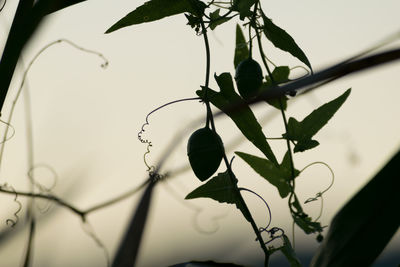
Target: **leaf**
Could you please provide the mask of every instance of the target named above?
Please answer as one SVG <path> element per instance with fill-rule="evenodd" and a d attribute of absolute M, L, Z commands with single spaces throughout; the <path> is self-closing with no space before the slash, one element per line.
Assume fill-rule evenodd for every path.
<path fill-rule="evenodd" d="M 289 52 L 293 56 L 297 58 L 305 64 L 311 69 L 312 69 L 311 65 L 308 59 L 305 54 L 290 35 L 287 32 L 276 25 L 262 12 L 262 16 L 264 23 L 263 31 L 265 35 L 272 43 L 276 47 L 284 51 Z"/>
<path fill-rule="evenodd" d="M 208 89 L 207 97 L 210 102 L 230 117 L 234 122 L 246 138 L 251 142 L 259 149 L 263 152 L 265 156 L 275 164 L 278 165 L 277 161 L 268 143 L 260 125 L 250 108 L 246 106 L 236 111 L 229 111 L 225 108 L 228 107 L 233 103 L 238 103 L 244 100 L 235 92 L 232 79 L 230 73 L 223 73 L 219 76 L 214 76 L 221 90 L 219 93 L 211 89 Z M 201 89 L 196 92 L 201 98 L 204 98 L 205 88 Z"/>
<path fill-rule="evenodd" d="M 298 258 L 287 236 L 285 235 L 281 236 L 284 240 L 284 244 L 280 249 L 289 262 L 291 267 L 300 267 L 302 266 L 299 259 Z"/>
<path fill-rule="evenodd" d="M 252 11 L 249 9 L 258 1 L 256 0 L 235 0 L 233 1 L 232 10 L 240 12 L 239 13 L 241 21 L 242 20 L 244 20 L 244 18 L 252 15 Z"/>
<path fill-rule="evenodd" d="M 299 152 L 303 152 L 307 150 L 311 149 L 319 145 L 319 143 L 318 141 L 309 139 L 310 140 L 301 140 L 297 142 L 294 148 L 294 153 Z"/>
<path fill-rule="evenodd" d="M 121 19 L 109 28 L 105 33 L 110 33 L 119 29 L 129 26 L 137 24 L 159 20 L 165 17 L 187 12 L 197 15 L 202 14 L 206 6 L 204 3 L 198 0 L 151 0 L 138 7 L 134 10 Z"/>
<path fill-rule="evenodd" d="M 281 198 L 287 197 L 291 190 L 289 182 L 292 178 L 291 171 L 291 166 L 288 152 L 286 153 L 283 159 L 281 165 L 277 166 L 270 161 L 266 159 L 262 158 L 256 156 L 241 152 L 234 152 L 255 170 L 258 174 L 264 178 L 278 189 Z M 295 168 L 294 174 L 296 178 L 300 172 Z"/>
<path fill-rule="evenodd" d="M 288 66 L 279 66 L 274 68 L 273 72 L 271 74 L 273 78 L 274 83 L 277 84 L 284 83 L 288 81 L 289 80 L 290 70 Z M 274 85 L 271 78 L 272 77 L 266 76 L 266 81 L 261 87 L 261 91 L 265 91 L 269 89 L 270 87 Z M 276 108 L 280 110 L 281 109 L 279 101 L 279 99 L 275 98 L 267 100 L 266 101 L 267 103 Z M 284 110 L 286 110 L 287 106 L 287 102 L 288 98 L 285 96 L 281 97 L 281 98 L 283 109 Z"/>
<path fill-rule="evenodd" d="M 312 259 L 311 266 L 315 267 L 332 266 L 371 266 L 375 260 L 383 250 L 394 234 L 398 231 L 400 224 L 400 216 L 399 207 L 400 203 L 398 197 L 400 185 L 399 173 L 400 159 L 400 149 L 392 159 L 348 202 L 341 209 L 332 220 L 330 228 L 322 244 L 317 252 Z"/>
<path fill-rule="evenodd" d="M 221 203 L 236 204 L 237 208 L 241 211 L 245 218 L 250 222 L 250 218 L 251 216 L 246 209 L 242 206 L 237 194 L 240 193 L 236 191 L 236 187 L 231 181 L 228 171 L 217 175 L 204 184 L 200 186 L 187 195 L 184 199 L 205 198 L 210 198 L 217 201 Z M 235 177 L 235 183 L 237 180 Z"/>
<path fill-rule="evenodd" d="M 209 26 L 211 30 L 214 30 L 217 26 L 222 24 L 230 20 L 230 18 L 226 17 L 222 17 L 219 15 L 220 9 L 218 9 L 211 13 L 210 14 L 210 21 Z"/>
<path fill-rule="evenodd" d="M 234 68 L 236 69 L 239 63 L 248 58 L 249 56 L 249 51 L 246 40 L 240 26 L 237 23 L 236 28 L 236 43 L 234 57 Z"/>
<path fill-rule="evenodd" d="M 349 89 L 340 96 L 316 109 L 300 122 L 299 122 L 294 118 L 289 118 L 288 123 L 288 133 L 283 135 L 283 137 L 298 142 L 294 148 L 294 152 L 302 152 L 306 150 L 317 146 L 319 143 L 311 138 L 333 117 L 333 116 L 342 105 L 348 97 L 352 89 Z"/>
<path fill-rule="evenodd" d="M 272 73 L 272 77 L 273 77 L 275 83 L 278 84 L 283 83 L 288 81 L 290 73 L 290 68 L 287 66 L 279 66 L 275 67 Z M 271 78 L 267 76 L 266 78 L 267 80 L 267 85 L 269 85 L 269 86 L 273 85 Z"/>

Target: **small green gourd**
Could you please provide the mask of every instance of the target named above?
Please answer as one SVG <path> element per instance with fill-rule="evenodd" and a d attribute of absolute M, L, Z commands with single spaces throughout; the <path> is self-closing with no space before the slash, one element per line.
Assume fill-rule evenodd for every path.
<path fill-rule="evenodd" d="M 199 129 L 192 133 L 188 141 L 187 148 L 187 152 L 189 159 L 190 164 L 193 171 L 198 179 L 202 181 L 205 181 L 215 173 L 219 166 L 224 154 L 223 145 L 222 141 L 218 134 L 213 131 L 207 127 Z"/>
<path fill-rule="evenodd" d="M 248 100 L 257 95 L 260 91 L 263 79 L 263 76 L 261 67 L 256 61 L 251 58 L 247 58 L 239 63 L 236 69 L 235 79 L 239 93 L 244 99 Z"/>

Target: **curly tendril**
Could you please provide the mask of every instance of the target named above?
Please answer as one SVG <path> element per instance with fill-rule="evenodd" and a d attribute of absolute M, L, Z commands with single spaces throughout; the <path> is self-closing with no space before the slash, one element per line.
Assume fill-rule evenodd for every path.
<path fill-rule="evenodd" d="M 315 197 L 311 197 L 307 199 L 304 203 L 305 204 L 315 201 L 317 201 L 320 197 L 321 201 L 321 205 L 320 212 L 316 219 L 314 221 L 316 222 L 322 216 L 323 206 L 323 194 L 327 192 L 333 185 L 334 183 L 335 177 L 334 173 L 332 169 L 327 163 L 319 161 L 308 164 L 299 172 L 301 173 L 308 168 L 314 165 L 319 164 L 323 165 L 326 167 L 327 167 L 331 174 L 331 181 L 327 188 L 326 187 L 323 191 L 316 193 Z"/>
<path fill-rule="evenodd" d="M 268 229 L 272 221 L 272 214 L 269 206 L 265 199 L 255 192 L 249 189 L 240 187 L 242 188 L 237 188 L 241 191 L 246 191 L 251 193 L 255 195 L 261 199 L 263 201 L 267 208 L 268 212 L 268 222 L 266 227 L 260 227 L 259 230 L 260 233 L 265 232 L 267 232 L 269 236 L 269 240 L 263 243 L 267 244 L 278 238 L 282 237 L 284 234 L 284 230 L 278 227 L 273 227 L 270 229 Z M 256 238 L 256 241 L 258 241 L 258 238 Z"/>
<path fill-rule="evenodd" d="M 239 191 L 246 191 L 251 193 L 255 195 L 261 199 L 263 201 L 267 208 L 268 212 L 268 223 L 266 227 L 264 228 L 268 228 L 270 226 L 272 219 L 272 214 L 270 208 L 268 204 L 265 200 L 265 199 L 255 192 L 251 190 L 246 188 L 241 187 L 237 189 L 239 189 Z"/>
<path fill-rule="evenodd" d="M 144 144 L 147 144 L 146 149 L 146 151 L 143 156 L 143 161 L 147 168 L 147 171 L 150 172 L 154 169 L 154 166 L 149 165 L 147 162 L 147 156 L 150 152 L 150 147 L 152 147 L 152 142 L 147 139 L 143 138 L 142 136 L 145 131 L 145 127 L 149 125 L 149 119 L 150 115 L 163 108 L 172 104 L 174 104 L 180 102 L 194 100 L 199 100 L 202 98 L 196 97 L 194 98 L 186 98 L 172 101 L 162 105 L 153 110 L 146 115 L 145 122 L 142 126 L 140 131 L 139 131 L 137 136 L 139 141 Z"/>
<path fill-rule="evenodd" d="M 301 173 L 308 168 L 314 165 L 319 164 L 323 165 L 326 167 L 327 167 L 331 174 L 331 181 L 327 188 L 321 192 L 317 193 L 315 197 L 311 198 L 309 198 L 303 203 L 308 203 L 316 200 L 320 197 L 332 187 L 334 183 L 335 177 L 334 173 L 332 169 L 327 163 L 319 161 L 318 161 L 311 163 L 304 167 L 300 172 Z"/>
<path fill-rule="evenodd" d="M 2 185 L 0 185 L 0 188 L 8 190 L 13 191 L 15 195 L 14 200 L 14 201 L 18 206 L 17 210 L 14 213 L 14 219 L 10 219 L 10 218 L 6 220 L 6 225 L 7 225 L 13 228 L 17 224 L 19 220 L 19 216 L 18 215 L 22 208 L 22 204 L 21 203 L 18 199 L 18 194 L 14 188 L 6 183 Z"/>
<path fill-rule="evenodd" d="M 278 238 L 279 238 L 283 237 L 285 233 L 283 229 L 278 227 L 274 227 L 269 230 L 266 228 L 260 227 L 259 229 L 260 233 L 265 232 L 267 232 L 269 236 L 270 239 L 264 243 L 267 244 Z"/>

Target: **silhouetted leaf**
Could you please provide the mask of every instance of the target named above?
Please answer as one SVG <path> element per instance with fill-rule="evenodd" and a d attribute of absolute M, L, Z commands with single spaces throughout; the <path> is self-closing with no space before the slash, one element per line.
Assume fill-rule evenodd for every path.
<path fill-rule="evenodd" d="M 246 17 L 252 15 L 252 11 L 249 9 L 258 1 L 256 0 L 233 0 L 233 3 L 232 10 L 240 12 L 239 13 L 241 21 L 242 20 Z"/>
<path fill-rule="evenodd" d="M 249 51 L 246 40 L 240 26 L 237 23 L 236 28 L 236 43 L 234 57 L 234 66 L 235 70 L 236 68 L 240 62 L 241 62 L 249 57 Z"/>
<path fill-rule="evenodd" d="M 202 14 L 206 6 L 204 3 L 198 0 L 150 0 L 137 8 L 118 21 L 118 22 L 111 26 L 105 33 L 109 33 L 125 27 L 137 24 L 154 21 L 161 19 L 165 17 L 174 15 L 186 12 L 192 13 L 197 15 Z"/>
<path fill-rule="evenodd" d="M 205 198 L 210 198 L 217 201 L 221 203 L 236 204 L 237 207 L 242 213 L 247 220 L 250 221 L 250 216 L 241 204 L 238 197 L 238 192 L 235 192 L 235 185 L 231 181 L 228 171 L 220 173 L 216 176 L 212 178 L 204 184 L 200 186 L 187 195 L 184 199 Z M 235 177 L 235 183 L 237 183 L 237 179 Z"/>
<path fill-rule="evenodd" d="M 398 231 L 400 224 L 400 214 L 399 210 L 400 202 L 398 197 L 400 185 L 399 173 L 400 159 L 400 150 L 391 159 L 368 184 L 361 189 L 335 216 L 332 221 L 329 231 L 319 249 L 313 258 L 311 266 L 315 267 L 336 266 L 371 266 L 375 260 L 383 250 L 394 234 Z"/>
<path fill-rule="evenodd" d="M 210 13 L 210 21 L 209 26 L 211 30 L 214 30 L 217 26 L 222 24 L 230 20 L 230 18 L 226 17 L 221 17 L 219 13 L 220 11 L 220 9 L 218 9 L 213 12 Z"/>
<path fill-rule="evenodd" d="M 236 111 L 227 111 L 225 108 L 230 106 L 233 103 L 238 103 L 244 100 L 235 92 L 232 78 L 230 73 L 223 73 L 219 76 L 214 76 L 221 90 L 219 93 L 211 89 L 208 89 L 207 97 L 210 102 L 230 117 L 234 122 L 246 138 L 253 143 L 256 147 L 262 151 L 267 158 L 277 165 L 278 165 L 277 161 L 268 143 L 260 125 L 250 108 L 248 106 Z M 196 92 L 200 97 L 204 98 L 205 88 L 203 90 L 199 90 Z"/>
<path fill-rule="evenodd" d="M 283 83 L 288 81 L 289 80 L 290 70 L 288 66 L 277 66 L 279 67 L 275 67 L 272 73 L 273 81 L 277 84 Z M 262 84 L 261 91 L 265 91 L 269 89 L 269 88 L 275 84 L 272 81 L 271 77 L 267 76 L 266 77 L 266 82 Z M 275 98 L 267 100 L 266 101 L 267 103 L 280 110 L 280 106 L 279 99 Z M 287 102 L 288 98 L 285 96 L 281 97 L 281 98 L 283 109 L 284 110 L 286 110 L 287 106 Z"/>
<path fill-rule="evenodd" d="M 332 117 L 342 105 L 350 94 L 351 89 L 349 89 L 337 98 L 323 105 L 315 110 L 300 122 L 299 122 L 294 118 L 289 118 L 288 123 L 288 133 L 283 135 L 284 137 L 297 142 L 293 152 L 301 152 L 314 147 L 318 145 L 319 143 L 311 138 L 332 118 Z"/>
<path fill-rule="evenodd" d="M 311 69 L 312 69 L 311 65 L 308 59 L 305 54 L 290 35 L 287 32 L 276 25 L 262 12 L 262 16 L 264 23 L 263 30 L 266 37 L 272 42 L 274 46 L 284 51 L 289 52 L 293 56 L 297 58 L 305 64 Z"/>
<path fill-rule="evenodd" d="M 256 156 L 241 152 L 234 152 L 248 164 L 260 175 L 277 188 L 281 197 L 283 198 L 287 197 L 290 192 L 290 188 L 289 182 L 292 178 L 290 161 L 288 152 L 286 153 L 283 159 L 281 165 L 277 166 L 267 159 L 261 158 Z M 295 177 L 299 176 L 299 171 L 295 169 Z"/>
<path fill-rule="evenodd" d="M 309 139 L 307 140 L 301 140 L 297 142 L 294 148 L 294 152 L 303 152 L 307 150 L 311 149 L 319 145 L 319 142 L 315 140 Z"/>

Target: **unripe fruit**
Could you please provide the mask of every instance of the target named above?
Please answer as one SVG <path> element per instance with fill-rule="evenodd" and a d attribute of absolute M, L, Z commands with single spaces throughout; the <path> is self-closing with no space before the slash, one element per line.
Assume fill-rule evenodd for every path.
<path fill-rule="evenodd" d="M 223 146 L 222 141 L 218 134 L 217 134 L 207 127 L 196 130 L 191 136 L 188 141 L 187 150 L 188 155 L 190 164 L 193 171 L 198 179 L 204 181 L 210 177 L 215 173 L 218 168 L 223 157 Z"/>
<path fill-rule="evenodd" d="M 260 66 L 256 61 L 251 58 L 248 58 L 239 63 L 236 69 L 235 78 L 238 90 L 240 95 L 245 99 L 249 99 L 253 97 L 259 93 L 262 84 L 263 78 L 262 70 Z"/>

